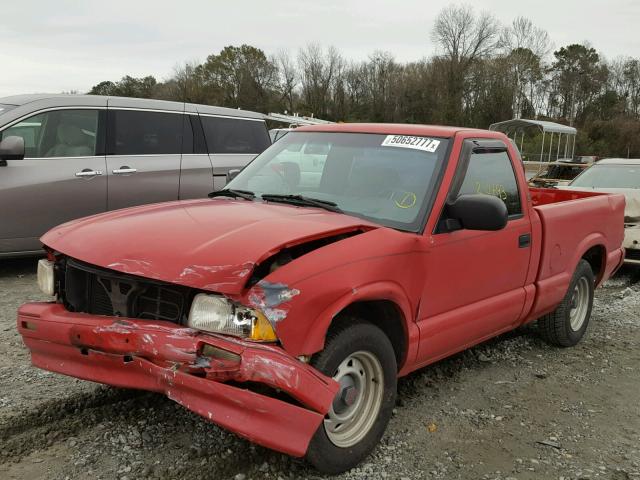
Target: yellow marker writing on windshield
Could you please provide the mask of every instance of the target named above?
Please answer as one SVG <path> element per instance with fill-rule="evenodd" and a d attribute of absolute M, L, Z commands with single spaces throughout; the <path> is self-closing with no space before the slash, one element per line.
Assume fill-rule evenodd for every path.
<path fill-rule="evenodd" d="M 399 208 L 407 209 L 412 207 L 416 205 L 417 199 L 415 193 L 411 192 L 405 192 L 400 200 L 395 200 L 395 205 Z"/>

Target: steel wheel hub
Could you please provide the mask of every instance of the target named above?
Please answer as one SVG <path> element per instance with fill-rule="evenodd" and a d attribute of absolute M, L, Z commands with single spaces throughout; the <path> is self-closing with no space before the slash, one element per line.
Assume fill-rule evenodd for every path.
<path fill-rule="evenodd" d="M 384 387 L 384 377 L 382 367 L 378 359 L 371 352 L 359 351 L 348 356 L 338 367 L 332 378 L 340 384 L 340 388 L 324 421 L 325 432 L 332 443 L 339 447 L 345 448 L 355 445 L 368 433 L 377 418 L 382 402 Z"/>
<path fill-rule="evenodd" d="M 571 330 L 576 331 L 581 329 L 587 316 L 589 304 L 589 283 L 587 278 L 581 277 L 575 285 L 570 302 L 569 301 L 570 309 L 569 315 Z"/>

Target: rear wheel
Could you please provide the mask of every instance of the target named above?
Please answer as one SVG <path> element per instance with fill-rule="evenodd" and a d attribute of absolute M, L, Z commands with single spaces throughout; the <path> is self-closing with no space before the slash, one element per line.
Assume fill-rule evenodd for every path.
<path fill-rule="evenodd" d="M 345 471 L 357 465 L 370 453 L 380 440 L 389 421 L 396 399 L 397 370 L 394 350 L 389 339 L 378 327 L 354 318 L 348 318 L 329 333 L 324 350 L 315 356 L 312 361 L 313 366 L 339 383 L 340 387 L 328 413 L 312 439 L 307 452 L 307 460 L 322 472 L 333 474 Z"/>
<path fill-rule="evenodd" d="M 567 347 L 576 345 L 583 337 L 588 326 L 592 309 L 594 294 L 594 284 L 595 280 L 593 272 L 588 262 L 581 260 L 575 272 L 566 295 L 555 311 L 538 320 L 538 324 L 541 335 L 548 342 L 556 346 Z"/>

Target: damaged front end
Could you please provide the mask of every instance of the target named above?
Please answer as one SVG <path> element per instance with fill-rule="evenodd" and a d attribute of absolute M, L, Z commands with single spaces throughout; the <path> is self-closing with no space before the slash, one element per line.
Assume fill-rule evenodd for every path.
<path fill-rule="evenodd" d="M 64 257 L 54 262 L 50 259 L 41 261 L 41 288 L 57 293 L 58 303 L 27 303 L 18 311 L 18 329 L 31 353 L 33 365 L 47 370 L 110 385 L 159 392 L 207 419 L 261 445 L 295 456 L 305 455 L 310 440 L 329 409 L 339 387 L 337 383 L 279 347 L 273 326 L 286 315 L 286 303 L 299 293 L 285 286 L 258 280 L 251 289 L 247 305 L 242 305 L 225 296 L 96 267 Z"/>

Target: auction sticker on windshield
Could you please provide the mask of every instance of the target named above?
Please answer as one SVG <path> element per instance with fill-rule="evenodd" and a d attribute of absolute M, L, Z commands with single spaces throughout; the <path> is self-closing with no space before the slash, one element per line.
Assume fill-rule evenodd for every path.
<path fill-rule="evenodd" d="M 433 153 L 436 151 L 441 141 L 438 140 L 422 137 L 398 135 L 388 135 L 382 143 L 381 146 L 386 146 L 408 148 L 421 150 Z"/>

